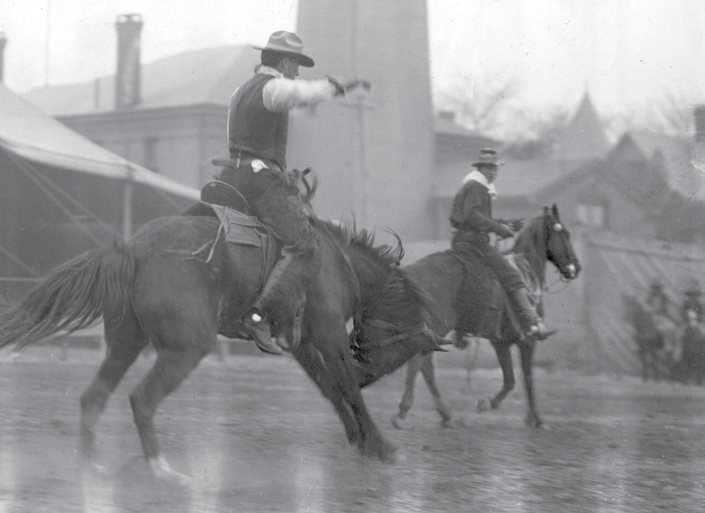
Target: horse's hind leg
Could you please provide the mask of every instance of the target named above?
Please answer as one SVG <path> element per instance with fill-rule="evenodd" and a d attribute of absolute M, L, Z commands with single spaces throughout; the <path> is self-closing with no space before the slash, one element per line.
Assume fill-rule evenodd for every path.
<path fill-rule="evenodd" d="M 436 382 L 432 355 L 434 354 L 430 353 L 422 355 L 421 366 L 421 371 L 433 399 L 435 407 L 440 416 L 443 427 L 450 427 L 452 420 L 452 413 L 441 397 Z"/>
<path fill-rule="evenodd" d="M 421 367 L 423 355 L 417 354 L 409 360 L 406 365 L 406 369 L 403 394 L 399 406 L 398 413 L 391 418 L 391 422 L 394 427 L 398 429 L 407 429 L 410 427 L 406 423 L 406 416 L 413 405 L 415 384 L 416 377 Z"/>
<path fill-rule="evenodd" d="M 85 462 L 93 460 L 94 450 L 95 427 L 104 409 L 109 397 L 147 342 L 145 335 L 131 309 L 128 307 L 119 309 L 119 315 L 113 315 L 106 311 L 105 318 L 105 333 L 106 345 L 105 358 L 92 382 L 81 396 L 80 453 Z"/>
<path fill-rule="evenodd" d="M 505 398 L 513 389 L 515 385 L 515 379 L 511 355 L 510 346 L 506 341 L 498 340 L 491 340 L 492 344 L 495 350 L 503 375 L 503 385 L 499 392 L 491 399 L 482 399 L 477 401 L 477 410 L 481 412 L 490 409 L 497 409 L 501 404 Z"/>
<path fill-rule="evenodd" d="M 154 415 L 161 402 L 178 387 L 206 354 L 212 345 L 208 347 L 189 345 L 184 338 L 181 342 L 170 341 L 166 342 L 162 341 L 157 346 L 157 358 L 153 367 L 144 379 L 130 394 L 130 401 L 133 413 L 134 421 L 138 430 L 144 455 L 153 473 L 159 477 L 174 478 L 180 479 L 184 477 L 171 469 L 159 453 L 159 446 L 154 426 Z M 215 342 L 215 333 L 213 333 L 213 345 Z"/>

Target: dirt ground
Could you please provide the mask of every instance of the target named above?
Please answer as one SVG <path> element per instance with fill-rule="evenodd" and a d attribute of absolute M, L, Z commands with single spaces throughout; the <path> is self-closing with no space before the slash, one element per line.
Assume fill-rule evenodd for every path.
<path fill-rule="evenodd" d="M 376 512 L 702 512 L 705 508 L 705 389 L 661 383 L 643 384 L 635 378 L 577 376 L 563 371 L 536 373 L 539 407 L 548 427 L 535 431 L 523 426 L 524 397 L 519 385 L 500 410 L 479 414 L 473 411 L 475 401 L 493 393 L 500 385 L 499 370 L 475 370 L 468 376 L 459 353 L 444 354 L 437 363 L 438 381 L 448 403 L 467 425 L 443 429 L 424 384 L 417 383 L 416 404 L 409 417 L 415 427 L 412 431 L 394 430 L 389 421 L 400 399 L 403 373 L 396 373 L 365 391 L 368 406 L 383 432 L 399 449 L 397 463 L 389 464 L 362 458 L 348 443 L 333 411 L 291 357 L 228 356 L 223 364 L 210 356 L 178 391 L 163 404 L 156 421 L 163 452 L 173 467 L 193 478 L 188 486 L 163 483 L 147 474 L 126 396 L 152 363 L 148 357 L 139 359 L 115 393 L 98 427 L 99 460 L 108 468 L 108 476 L 84 475 L 77 471 L 78 398 L 98 367 L 99 352 L 73 349 L 65 362 L 47 347 L 27 349 L 19 358 L 5 358 L 0 365 L 0 513 L 235 512 Z"/>

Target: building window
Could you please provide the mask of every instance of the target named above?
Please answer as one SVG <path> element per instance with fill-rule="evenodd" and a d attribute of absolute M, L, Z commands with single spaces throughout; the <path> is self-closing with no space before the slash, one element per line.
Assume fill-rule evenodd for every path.
<path fill-rule="evenodd" d="M 157 146 L 158 140 L 154 137 L 149 137 L 144 140 L 144 167 L 155 172 L 159 172 L 159 169 L 157 155 Z"/>
<path fill-rule="evenodd" d="M 606 205 L 599 203 L 580 203 L 577 207 L 577 217 L 579 222 L 584 225 L 592 227 L 606 227 L 607 222 L 606 209 Z"/>

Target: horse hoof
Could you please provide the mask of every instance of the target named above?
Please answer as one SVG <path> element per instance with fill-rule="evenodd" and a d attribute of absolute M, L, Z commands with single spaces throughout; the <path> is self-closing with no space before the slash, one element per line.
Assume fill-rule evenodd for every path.
<path fill-rule="evenodd" d="M 147 461 L 149 468 L 152 474 L 159 479 L 176 484 L 183 485 L 189 485 L 191 481 L 191 477 L 176 471 L 167 463 L 165 459 L 159 457 L 157 458 L 149 458 Z"/>
<path fill-rule="evenodd" d="M 414 426 L 407 420 L 403 418 L 398 415 L 391 416 L 391 423 L 396 429 L 403 430 L 413 430 Z"/>
<path fill-rule="evenodd" d="M 543 427 L 543 423 L 541 419 L 537 417 L 532 416 L 528 416 L 530 417 L 525 418 L 525 424 L 530 427 L 536 429 L 542 428 Z"/>
<path fill-rule="evenodd" d="M 95 461 L 89 459 L 85 459 L 81 461 L 80 469 L 82 473 L 86 476 L 96 477 L 100 478 L 105 477 L 110 477 L 111 475 L 107 468 L 100 464 Z"/>
<path fill-rule="evenodd" d="M 476 411 L 479 412 L 484 412 L 489 410 L 492 409 L 491 402 L 489 399 L 481 399 L 477 401 L 476 406 Z"/>

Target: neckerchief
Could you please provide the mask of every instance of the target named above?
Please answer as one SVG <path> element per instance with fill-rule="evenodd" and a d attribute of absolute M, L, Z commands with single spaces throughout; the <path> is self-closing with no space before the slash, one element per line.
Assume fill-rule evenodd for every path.
<path fill-rule="evenodd" d="M 497 193 L 495 185 L 491 183 L 490 184 L 484 174 L 477 170 L 474 170 L 469 173 L 463 178 L 462 183 L 463 185 L 469 181 L 474 181 L 479 183 L 485 187 L 492 198 L 496 197 Z"/>

